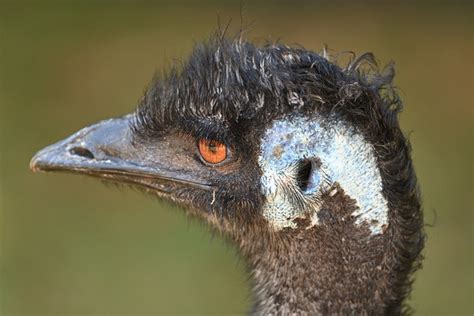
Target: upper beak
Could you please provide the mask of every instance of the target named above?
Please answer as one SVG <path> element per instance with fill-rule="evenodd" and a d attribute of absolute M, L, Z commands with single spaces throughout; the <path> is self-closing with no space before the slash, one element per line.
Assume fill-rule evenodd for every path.
<path fill-rule="evenodd" d="M 30 167 L 32 171 L 65 171 L 86 174 L 124 182 L 137 184 L 163 192 L 168 193 L 177 185 L 190 186 L 208 190 L 211 186 L 203 176 L 186 166 L 187 164 L 177 159 L 172 144 L 162 140 L 147 146 L 135 141 L 130 124 L 134 117 L 132 114 L 123 117 L 106 120 L 85 128 L 65 139 L 47 147 L 38 152 L 31 160 Z"/>

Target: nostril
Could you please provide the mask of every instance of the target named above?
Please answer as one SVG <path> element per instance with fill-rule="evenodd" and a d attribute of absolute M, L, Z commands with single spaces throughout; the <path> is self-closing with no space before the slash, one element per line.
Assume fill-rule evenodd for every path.
<path fill-rule="evenodd" d="M 86 158 L 90 159 L 94 159 L 94 157 L 93 153 L 89 150 L 83 147 L 74 147 L 69 150 L 69 151 L 71 154 Z"/>

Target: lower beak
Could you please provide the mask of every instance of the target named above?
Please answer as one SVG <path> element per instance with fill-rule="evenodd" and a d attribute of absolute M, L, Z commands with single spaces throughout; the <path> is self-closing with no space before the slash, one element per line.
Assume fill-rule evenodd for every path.
<path fill-rule="evenodd" d="M 131 127 L 135 115 L 128 115 L 123 117 L 106 120 L 85 128 L 65 139 L 47 147 L 38 152 L 32 159 L 30 163 L 31 170 L 35 172 L 42 171 L 62 171 L 78 173 L 129 183 L 136 184 L 168 193 L 177 185 L 185 185 L 207 190 L 211 187 L 204 179 L 200 178 L 173 162 L 173 153 L 168 150 L 165 143 L 163 147 L 155 144 L 149 148 L 135 141 Z"/>

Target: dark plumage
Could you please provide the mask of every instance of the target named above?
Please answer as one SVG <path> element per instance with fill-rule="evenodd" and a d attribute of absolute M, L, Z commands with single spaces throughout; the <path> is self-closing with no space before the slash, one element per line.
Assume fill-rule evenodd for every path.
<path fill-rule="evenodd" d="M 401 131 L 397 119 L 402 104 L 392 86 L 393 66 L 389 65 L 382 74 L 378 72 L 372 54 L 366 54 L 354 59 L 344 68 L 332 63 L 324 56 L 304 49 L 278 45 L 269 45 L 259 48 L 239 38 L 231 40 L 216 35 L 206 43 L 197 45 L 188 61 L 153 80 L 134 115 L 100 123 L 40 152 L 32 161 L 33 170 L 68 170 L 135 184 L 186 207 L 190 213 L 205 219 L 239 248 L 247 261 L 255 295 L 254 312 L 258 314 L 334 314 L 399 314 L 405 309 L 403 302 L 410 290 L 412 272 L 418 268 L 424 241 L 423 224 L 416 179 L 410 156 L 410 146 Z M 291 219 L 292 225 L 278 230 L 264 214 L 265 207 L 278 213 L 280 209 L 268 207 L 271 197 L 265 193 L 261 152 L 265 133 L 277 119 L 293 122 L 294 115 L 310 120 L 323 120 L 322 126 L 341 123 L 369 143 L 381 178 L 381 193 L 387 202 L 388 220 L 381 233 L 370 232 L 372 223 L 359 223 L 354 213 L 360 206 L 337 181 L 322 186 L 317 196 L 306 192 L 311 176 L 325 165 L 318 157 L 302 157 L 290 166 L 299 166 L 298 173 L 287 181 L 295 181 L 299 188 L 294 197 L 285 203 L 295 203 L 302 214 Z M 195 144 L 199 139 L 215 140 L 228 146 L 228 156 L 222 164 L 210 165 L 202 160 Z M 317 211 L 305 208 L 307 195 L 318 204 Z M 286 192 L 285 186 L 275 192 Z"/>

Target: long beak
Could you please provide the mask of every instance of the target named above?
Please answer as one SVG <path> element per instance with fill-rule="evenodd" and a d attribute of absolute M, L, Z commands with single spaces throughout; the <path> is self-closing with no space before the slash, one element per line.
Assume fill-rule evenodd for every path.
<path fill-rule="evenodd" d="M 85 174 L 117 181 L 136 184 L 163 192 L 168 193 L 178 185 L 190 186 L 202 189 L 209 190 L 211 186 L 204 177 L 191 168 L 177 157 L 173 145 L 166 141 L 157 141 L 147 146 L 134 140 L 133 133 L 130 126 L 134 115 L 128 115 L 124 117 L 106 120 L 85 128 L 65 139 L 47 147 L 38 152 L 32 159 L 30 163 L 31 170 L 35 172 L 42 171 L 64 171 Z"/>

